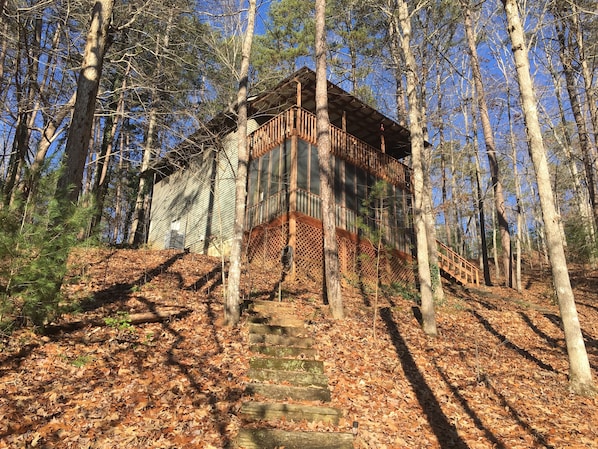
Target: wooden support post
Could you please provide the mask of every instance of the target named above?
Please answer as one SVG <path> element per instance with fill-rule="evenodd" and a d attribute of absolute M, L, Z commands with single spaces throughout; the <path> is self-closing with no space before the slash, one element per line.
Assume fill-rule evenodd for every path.
<path fill-rule="evenodd" d="M 297 95 L 296 101 L 296 105 L 300 108 L 302 107 L 302 85 L 300 81 L 297 81 L 297 87 L 296 85 L 297 91 L 296 95 Z"/>
<path fill-rule="evenodd" d="M 296 221 L 297 201 L 297 166 L 298 138 L 295 132 L 291 137 L 291 155 L 290 176 L 289 183 L 290 181 L 289 210 L 289 230 L 288 245 L 293 248 L 295 256 L 293 259 L 292 265 L 288 275 L 291 279 L 295 279 L 296 269 L 296 265 L 295 261 L 298 254 L 297 247 L 297 225 Z"/>

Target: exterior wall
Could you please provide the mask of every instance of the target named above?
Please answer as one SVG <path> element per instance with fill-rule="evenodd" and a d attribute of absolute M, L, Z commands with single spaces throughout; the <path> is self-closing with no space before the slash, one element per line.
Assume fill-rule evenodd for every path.
<path fill-rule="evenodd" d="M 237 154 L 237 133 L 229 133 L 222 141 L 222 148 L 218 150 L 207 150 L 193 159 L 188 168 L 177 171 L 156 183 L 153 192 L 148 245 L 153 249 L 177 248 L 187 248 L 193 252 L 214 255 L 228 254 L 233 231 L 235 194 L 235 174 L 238 161 Z M 258 125 L 254 120 L 248 124 L 248 132 L 252 132 Z"/>
<path fill-rule="evenodd" d="M 201 253 L 205 252 L 205 230 L 210 227 L 211 217 L 208 206 L 213 200 L 211 185 L 215 176 L 214 169 L 217 162 L 215 151 L 208 151 L 193 161 L 188 168 L 176 172 L 156 183 L 153 192 L 148 245 L 154 249 L 174 248 L 188 248 L 192 251 Z M 179 236 L 178 239 L 172 235 L 176 232 Z"/>
<path fill-rule="evenodd" d="M 289 243 L 288 214 L 292 213 L 296 220 L 295 262 L 298 276 L 314 280 L 322 278 L 321 230 L 319 198 L 319 173 L 317 169 L 317 155 L 314 144 L 281 132 L 279 136 L 251 137 L 254 152 L 257 145 L 268 142 L 251 163 L 248 188 L 247 226 L 249 230 L 248 247 L 248 262 L 272 267 L 275 271 L 279 268 L 281 251 Z M 220 151 L 207 151 L 195 158 L 187 169 L 178 171 L 156 183 L 152 203 L 149 244 L 153 248 L 187 248 L 193 252 L 217 256 L 229 254 L 234 221 L 235 197 L 235 175 L 237 164 L 237 133 L 232 133 L 223 138 Z M 371 193 L 379 172 L 370 170 L 369 164 L 357 164 L 358 160 L 335 155 L 334 183 L 340 259 L 342 272 L 348 277 L 355 275 L 362 280 L 376 279 L 379 274 L 386 282 L 412 282 L 411 257 L 412 237 L 409 217 L 411 192 L 406 183 L 387 184 L 391 195 L 385 198 L 383 210 L 365 216 L 361 211 L 362 203 Z M 381 273 L 373 273 L 371 264 L 363 261 L 375 259 L 376 251 L 358 228 L 358 218 L 369 223 L 373 229 L 383 226 L 385 238 L 385 246 L 389 245 L 395 249 L 384 253 Z M 296 162 L 291 161 L 291 139 L 298 139 Z M 258 122 L 249 121 L 248 134 L 258 129 Z M 290 173 L 291 166 L 297 167 L 299 172 L 294 181 Z M 290 191 L 296 192 L 294 207 L 290 203 Z"/>

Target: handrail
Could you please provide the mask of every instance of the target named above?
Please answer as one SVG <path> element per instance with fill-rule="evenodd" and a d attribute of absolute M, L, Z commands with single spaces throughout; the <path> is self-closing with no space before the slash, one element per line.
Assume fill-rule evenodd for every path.
<path fill-rule="evenodd" d="M 480 271 L 478 267 L 461 256 L 446 245 L 439 241 L 437 241 L 438 251 L 438 256 L 440 268 L 464 284 L 470 284 L 479 285 L 480 281 Z"/>

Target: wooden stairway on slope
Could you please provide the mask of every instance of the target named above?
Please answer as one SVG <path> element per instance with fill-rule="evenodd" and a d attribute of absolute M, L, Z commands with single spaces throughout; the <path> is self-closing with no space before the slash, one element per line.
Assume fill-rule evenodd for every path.
<path fill-rule="evenodd" d="M 447 274 L 455 279 L 464 285 L 475 284 L 473 285 L 479 286 L 480 280 L 480 269 L 475 265 L 461 256 L 446 245 L 437 240 L 439 268 Z"/>
<path fill-rule="evenodd" d="M 313 338 L 307 335 L 304 321 L 298 318 L 292 305 L 280 302 L 255 300 L 250 306 L 249 342 L 251 351 L 257 355 L 250 360 L 249 376 L 251 381 L 246 388 L 246 394 L 254 399 L 243 403 L 239 415 L 247 425 L 241 428 L 235 442 L 236 448 L 251 449 L 272 449 L 280 447 L 287 449 L 353 449 L 353 437 L 352 433 L 328 432 L 286 431 L 273 428 L 269 422 L 277 419 L 317 421 L 337 425 L 342 411 L 322 404 L 330 401 L 330 392 L 322 361 L 316 360 Z"/>

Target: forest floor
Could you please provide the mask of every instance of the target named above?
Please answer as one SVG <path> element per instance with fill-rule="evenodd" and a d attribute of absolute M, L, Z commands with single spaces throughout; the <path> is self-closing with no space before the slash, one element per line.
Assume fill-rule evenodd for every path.
<path fill-rule="evenodd" d="M 64 316 L 50 334 L 38 335 L 24 329 L 0 340 L 0 448 L 225 448 L 233 440 L 241 424 L 236 414 L 240 407 L 249 364 L 246 316 L 237 329 L 222 326 L 222 273 L 219 259 L 167 251 L 87 249 L 76 252 L 64 290 L 67 299 L 81 302 L 81 311 Z M 354 448 L 598 448 L 598 399 L 573 396 L 568 389 L 568 363 L 558 309 L 555 304 L 548 271 L 540 270 L 526 274 L 523 293 L 500 287 L 465 288 L 446 283 L 447 300 L 437 306 L 438 339 L 424 337 L 417 320 L 418 310 L 414 301 L 384 291 L 377 300 L 371 292 L 345 285 L 346 321 L 332 321 L 318 291 L 302 283 L 284 285 L 282 301 L 293 301 L 309 323 L 332 390 L 332 405 L 345 411 L 339 427 L 333 428 L 301 422 L 275 422 L 279 428 L 350 431 L 354 421 L 359 425 Z M 572 273 L 579 315 L 594 376 L 598 384 L 598 271 Z M 184 307 L 186 315 L 161 322 L 130 325 L 128 315 Z M 251 289 L 253 297 L 276 297 L 272 273 L 252 273 Z"/>

